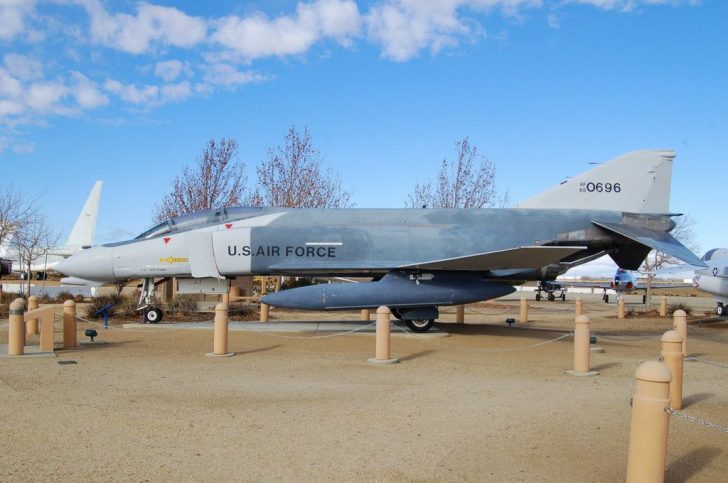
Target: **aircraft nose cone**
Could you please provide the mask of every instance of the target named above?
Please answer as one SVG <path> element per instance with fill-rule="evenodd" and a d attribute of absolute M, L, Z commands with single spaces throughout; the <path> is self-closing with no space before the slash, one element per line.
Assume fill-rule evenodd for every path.
<path fill-rule="evenodd" d="M 95 247 L 80 252 L 60 262 L 56 265 L 55 270 L 69 276 L 87 280 L 105 282 L 114 280 L 112 248 L 106 247 Z"/>

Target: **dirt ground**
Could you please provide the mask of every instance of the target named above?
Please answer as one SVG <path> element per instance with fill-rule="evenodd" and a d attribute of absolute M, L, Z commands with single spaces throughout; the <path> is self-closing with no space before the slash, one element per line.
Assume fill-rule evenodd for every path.
<path fill-rule="evenodd" d="M 625 481 L 633 375 L 639 363 L 659 357 L 661 334 L 672 327 L 672 319 L 640 318 L 617 319 L 615 304 L 603 305 L 595 296 L 584 304 L 604 353 L 593 353 L 591 366 L 601 374 L 590 378 L 564 375 L 572 364 L 572 337 L 545 344 L 573 329 L 573 302 L 530 302 L 530 323 L 507 327 L 504 319 L 518 316 L 517 298 L 467 307 L 465 325 L 442 323 L 437 326 L 451 336 L 392 335 L 392 356 L 401 359 L 399 364 L 373 367 L 366 360 L 374 355 L 374 334 L 355 334 L 318 338 L 331 333 L 276 333 L 230 331 L 229 349 L 238 354 L 228 358 L 205 357 L 212 349 L 212 331 L 156 328 L 99 330 L 98 344 L 57 351 L 57 357 L 0 359 L 0 480 L 101 481 L 233 481 Z M 703 362 L 685 362 L 684 413 L 728 427 L 728 320 L 690 318 L 688 352 Z M 728 435 L 673 416 L 671 420 L 666 481 L 724 481 L 728 470 Z M 281 320 L 356 320 L 360 314 L 272 313 Z M 713 307 L 710 299 L 684 298 L 701 313 Z M 0 322 L 0 343 L 7 342 L 7 320 Z M 452 322 L 455 310 L 446 308 L 443 320 Z"/>

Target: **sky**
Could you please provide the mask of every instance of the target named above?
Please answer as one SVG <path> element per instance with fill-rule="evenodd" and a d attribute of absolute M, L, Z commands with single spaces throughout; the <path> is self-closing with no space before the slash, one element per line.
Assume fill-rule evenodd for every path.
<path fill-rule="evenodd" d="M 151 226 L 152 212 L 186 165 L 193 165 L 209 138 L 236 138 L 251 188 L 255 181 L 255 167 L 292 127 L 307 128 L 326 165 L 338 172 L 356 207 L 403 207 L 416 182 L 433 179 L 443 158 L 453 159 L 455 143 L 466 136 L 497 168 L 497 189 L 517 202 L 590 168 L 589 163 L 606 161 L 634 149 L 675 148 L 671 210 L 694 218 L 699 254 L 711 248 L 727 246 L 722 192 L 728 147 L 728 1 L 715 0 L 431 0 L 196 1 L 0 0 L 0 184 L 18 189 L 34 200 L 64 241 L 95 179 L 104 180 L 96 238 L 99 243 L 129 239 Z"/>

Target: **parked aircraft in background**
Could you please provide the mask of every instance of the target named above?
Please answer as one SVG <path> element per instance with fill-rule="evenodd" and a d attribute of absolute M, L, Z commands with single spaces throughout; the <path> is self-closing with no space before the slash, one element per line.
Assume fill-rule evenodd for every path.
<path fill-rule="evenodd" d="M 637 291 L 647 291 L 647 286 L 640 281 L 632 272 L 619 268 L 616 272 L 611 282 L 585 282 L 561 280 L 541 282 L 537 290 L 536 300 L 541 300 L 541 291 L 546 293 L 549 301 L 553 301 L 556 297 L 555 292 L 560 291 L 559 296 L 562 300 L 566 299 L 566 291 L 568 287 L 578 287 L 600 289 L 603 291 L 602 299 L 605 303 L 609 303 L 609 295 L 606 291 L 610 289 L 615 291 L 617 295 L 617 300 L 623 294 L 633 293 Z M 691 284 L 652 282 L 651 289 L 691 287 Z M 643 295 L 643 304 L 645 301 L 646 295 Z"/>
<path fill-rule="evenodd" d="M 159 322 L 163 313 L 154 304 L 154 278 L 225 279 L 241 275 L 372 276 L 376 281 L 352 284 L 325 284 L 300 287 L 266 295 L 261 301 L 273 306 L 318 310 L 373 308 L 384 305 L 416 331 L 427 331 L 439 315 L 438 306 L 469 303 L 503 296 L 514 291 L 513 284 L 529 280 L 551 280 L 573 267 L 607 254 L 624 269 L 637 269 L 650 250 L 658 249 L 689 263 L 704 263 L 668 233 L 675 226 L 668 208 L 674 151 L 636 151 L 596 167 L 510 209 L 337 209 L 225 208 L 182 215 L 165 222 L 131 240 L 95 247 L 63 260 L 55 269 L 74 278 L 104 282 L 137 278 L 144 279 L 139 303 L 148 322 Z"/>
<path fill-rule="evenodd" d="M 716 311 L 719 317 L 728 316 L 728 248 L 714 248 L 705 253 L 702 259 L 706 264 L 706 267 L 694 267 L 694 286 L 699 289 L 714 295 L 717 304 Z"/>
<path fill-rule="evenodd" d="M 96 181 L 83 206 L 65 244 L 61 246 L 51 248 L 47 256 L 37 260 L 30 267 L 31 272 L 37 279 L 42 280 L 47 277 L 47 272 L 51 270 L 62 260 L 86 248 L 90 248 L 93 244 L 102 187 L 102 181 Z M 0 256 L 12 260 L 12 272 L 20 273 L 22 279 L 27 276 L 27 264 L 21 262 L 17 249 L 12 249 L 12 243 L 10 242 L 0 249 Z"/>

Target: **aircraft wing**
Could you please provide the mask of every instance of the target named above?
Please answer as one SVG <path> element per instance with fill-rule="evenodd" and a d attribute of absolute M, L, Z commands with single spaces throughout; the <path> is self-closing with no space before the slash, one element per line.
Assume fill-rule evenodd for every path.
<path fill-rule="evenodd" d="M 677 240 L 668 233 L 649 229 L 622 224 L 591 221 L 596 225 L 610 232 L 615 233 L 647 247 L 660 251 L 689 264 L 701 267 L 706 267 L 705 263 Z"/>
<path fill-rule="evenodd" d="M 564 258 L 587 248 L 582 246 L 527 246 L 510 249 L 452 258 L 402 265 L 396 268 L 404 269 L 448 270 L 459 271 L 480 271 L 506 269 L 525 269 L 538 268 L 559 262 Z"/>
<path fill-rule="evenodd" d="M 572 287 L 593 288 L 604 289 L 608 289 L 612 288 L 610 282 L 578 282 L 564 281 L 558 279 L 554 282 L 563 286 Z"/>

